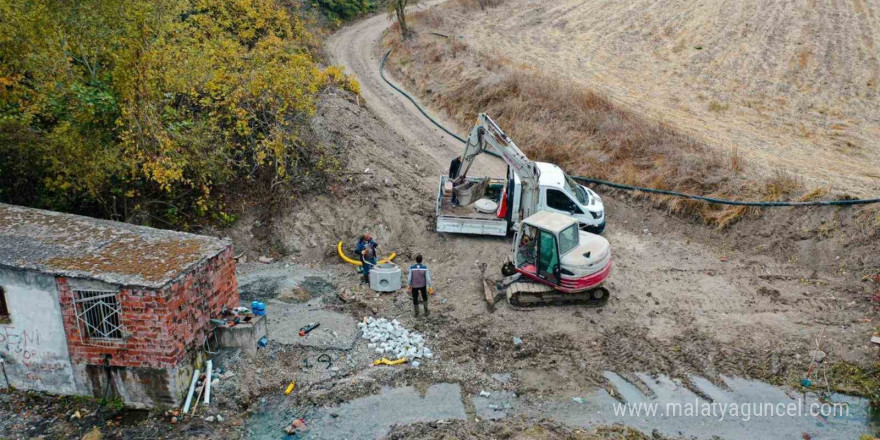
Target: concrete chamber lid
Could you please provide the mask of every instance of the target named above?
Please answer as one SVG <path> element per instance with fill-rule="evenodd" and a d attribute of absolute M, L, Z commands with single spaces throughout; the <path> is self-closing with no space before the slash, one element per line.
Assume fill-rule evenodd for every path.
<path fill-rule="evenodd" d="M 497 212 L 498 204 L 491 200 L 486 198 L 482 198 L 474 203 L 475 208 L 478 212 L 490 214 Z"/>

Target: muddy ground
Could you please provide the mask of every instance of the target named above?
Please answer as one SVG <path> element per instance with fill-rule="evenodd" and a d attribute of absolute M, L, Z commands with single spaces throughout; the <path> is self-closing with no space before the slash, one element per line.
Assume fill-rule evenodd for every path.
<path fill-rule="evenodd" d="M 652 209 L 650 202 L 603 190 L 611 226 L 605 234 L 613 246 L 616 265 L 609 284 L 614 296 L 605 308 L 559 307 L 522 312 L 502 306 L 490 313 L 482 298 L 479 264 L 498 269 L 510 250 L 507 240 L 441 235 L 432 231 L 434 183 L 446 164 L 432 157 L 442 146 L 426 152 L 398 137 L 355 99 L 341 94 L 329 95 L 315 119 L 354 153 L 349 170 L 371 170 L 366 174 L 353 174 L 334 194 L 319 196 L 275 223 L 254 228 L 254 237 L 266 237 L 264 249 L 281 249 L 292 254 L 284 260 L 330 272 L 337 291 L 347 294 L 349 301 L 332 307 L 356 317 L 373 314 L 396 319 L 427 335 L 441 361 L 436 369 L 383 370 L 377 379 L 356 365 L 349 373 L 353 381 L 304 397 L 311 405 L 340 402 L 378 392 L 381 386 L 425 386 L 441 382 L 457 383 L 472 395 L 497 382 L 492 376 L 510 374 L 511 379 L 499 388 L 534 399 L 568 399 L 607 384 L 602 371 L 612 370 L 632 379 L 638 371 L 684 378 L 693 373 L 716 381 L 723 375 L 761 379 L 776 384 L 796 384 L 809 366 L 809 352 L 818 341 L 832 363 L 849 362 L 871 369 L 878 353 L 868 340 L 878 318 L 870 300 L 879 287 L 870 269 L 876 266 L 876 240 L 847 221 L 852 212 L 843 208 L 769 212 L 720 232 Z M 346 250 L 359 232 L 370 230 L 386 252 L 397 251 L 400 264 L 407 264 L 415 253 L 424 253 L 437 281 L 438 294 L 431 298 L 432 316 L 415 320 L 407 294 L 376 295 L 361 287 L 351 266 L 340 264 L 334 246 L 338 237 L 346 240 Z M 828 235 L 817 231 L 825 225 L 818 217 L 841 222 Z M 845 390 L 849 386 L 842 377 L 828 379 Z M 845 242 L 847 251 L 828 256 L 827 249 L 840 250 Z M 519 350 L 512 343 L 514 336 L 525 340 Z M 284 385 L 280 375 L 274 387 Z"/>
<path fill-rule="evenodd" d="M 232 351 L 217 355 L 217 363 L 230 373 L 218 385 L 212 406 L 174 424 L 161 412 L 147 413 L 132 422 L 111 422 L 90 410 L 92 417 L 72 418 L 78 401 L 17 394 L 0 401 L 0 429 L 11 438 L 80 438 L 97 425 L 106 438 L 258 438 L 262 424 L 279 433 L 271 423 L 254 423 L 261 415 L 283 407 L 285 416 L 321 413 L 321 409 L 379 393 L 384 387 L 413 387 L 422 390 L 439 383 L 457 384 L 465 397 L 489 388 L 533 401 L 566 400 L 610 387 L 603 373 L 611 370 L 647 390 L 635 373 L 662 374 L 677 378 L 699 375 L 721 385 L 721 375 L 758 379 L 777 384 L 796 384 L 808 368 L 810 351 L 818 343 L 832 365 L 851 364 L 866 372 L 875 367 L 880 348 L 868 342 L 880 319 L 874 297 L 880 290 L 880 244 L 877 229 L 866 228 L 852 208 L 787 209 L 760 213 L 721 232 L 652 208 L 650 201 L 599 188 L 608 211 L 608 237 L 616 260 L 609 284 L 613 299 L 604 307 L 595 309 L 572 306 L 517 311 L 502 304 L 490 313 L 482 297 L 480 264 L 497 271 L 512 251 L 507 239 L 437 234 L 433 229 L 437 181 L 461 146 L 428 125 L 378 80 L 377 42 L 388 21 L 379 15 L 341 30 L 326 45 L 330 56 L 357 76 L 365 90 L 360 98 L 338 90 L 326 92 L 312 123 L 325 142 L 346 150 L 346 174 L 322 194 L 303 195 L 284 210 L 253 210 L 226 232 L 249 260 L 238 269 L 243 298 L 267 301 L 270 316 L 285 317 L 270 323 L 270 344 L 253 358 Z M 433 273 L 438 293 L 430 298 L 431 316 L 415 319 L 408 293 L 376 294 L 361 285 L 353 267 L 340 261 L 334 248 L 340 238 L 349 252 L 357 235 L 370 230 L 384 253 L 396 252 L 398 264 L 407 265 L 421 252 Z M 391 438 L 637 438 L 647 434 L 579 428 L 513 416 L 503 421 L 482 422 L 466 404 L 467 419 L 393 426 L 386 434 Z M 370 367 L 375 355 L 350 327 L 368 315 L 399 319 L 408 328 L 423 333 L 436 358 L 419 367 Z M 328 324 L 305 341 L 291 334 L 320 312 Z M 830 369 L 829 387 L 866 394 L 863 385 Z M 491 173 L 504 168 L 487 160 L 479 169 Z M 282 392 L 290 381 L 297 381 L 296 391 L 286 398 Z M 261 255 L 277 259 L 269 265 L 256 262 Z M 317 361 L 323 353 L 331 357 L 332 367 Z"/>

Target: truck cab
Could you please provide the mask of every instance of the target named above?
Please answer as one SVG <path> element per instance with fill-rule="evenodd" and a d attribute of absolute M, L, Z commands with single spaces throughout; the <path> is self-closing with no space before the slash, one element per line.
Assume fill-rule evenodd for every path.
<path fill-rule="evenodd" d="M 556 165 L 542 162 L 536 162 L 540 175 L 539 179 L 540 193 L 539 205 L 540 209 L 567 215 L 573 217 L 578 221 L 581 230 L 597 234 L 601 234 L 604 230 L 606 222 L 603 203 L 601 199 L 595 192 L 579 184 Z"/>

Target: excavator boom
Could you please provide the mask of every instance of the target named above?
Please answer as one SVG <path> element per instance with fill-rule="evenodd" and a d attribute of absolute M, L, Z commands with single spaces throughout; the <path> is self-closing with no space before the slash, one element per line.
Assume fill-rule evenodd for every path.
<path fill-rule="evenodd" d="M 540 193 L 539 180 L 540 173 L 536 163 L 530 160 L 487 114 L 480 113 L 477 122 L 469 134 L 463 155 L 460 172 L 456 180 L 463 182 L 476 157 L 486 151 L 492 151 L 506 163 L 520 179 L 522 183 L 522 197 L 520 205 L 522 212 L 519 218 L 525 218 L 537 212 Z"/>

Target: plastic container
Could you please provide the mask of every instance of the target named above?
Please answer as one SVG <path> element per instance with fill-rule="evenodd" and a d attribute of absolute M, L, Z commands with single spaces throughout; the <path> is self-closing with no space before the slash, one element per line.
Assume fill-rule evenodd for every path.
<path fill-rule="evenodd" d="M 255 316 L 265 316 L 266 312 L 266 307 L 265 303 L 257 301 L 253 301 L 251 304 L 252 311 Z"/>
<path fill-rule="evenodd" d="M 468 181 L 454 188 L 458 203 L 462 206 L 467 206 L 475 202 L 484 196 L 489 185 L 489 178 L 487 177 L 477 181 Z"/>
<path fill-rule="evenodd" d="M 369 274 L 370 284 L 370 288 L 375 291 L 384 292 L 393 292 L 401 288 L 402 284 L 402 271 L 395 263 L 383 263 L 371 269 Z"/>

